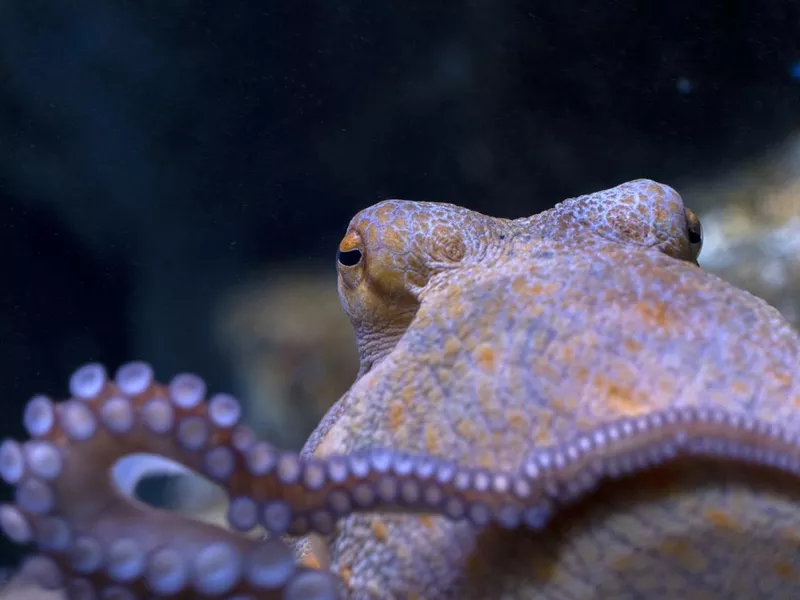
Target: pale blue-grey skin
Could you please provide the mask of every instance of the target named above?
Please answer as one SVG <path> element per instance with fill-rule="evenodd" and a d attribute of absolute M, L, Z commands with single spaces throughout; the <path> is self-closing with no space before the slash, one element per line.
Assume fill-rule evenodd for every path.
<path fill-rule="evenodd" d="M 340 267 L 339 292 L 355 330 L 363 365 L 357 381 L 322 422 L 303 452 L 323 456 L 376 446 L 449 458 L 462 464 L 514 472 L 535 448 L 570 442 L 581 431 L 628 416 L 681 406 L 716 407 L 797 430 L 800 399 L 796 375 L 800 340 L 776 309 L 697 267 L 696 221 L 672 188 L 641 180 L 565 202 L 549 212 L 513 221 L 488 217 L 451 205 L 387 200 L 355 216 L 339 252 L 360 252 L 357 265 L 350 253 Z M 796 480 L 732 461 L 689 460 L 609 485 L 537 533 L 481 528 L 437 516 L 360 514 L 345 518 L 329 538 L 312 537 L 309 546 L 318 560 L 343 578 L 351 598 L 534 598 L 568 600 L 588 598 L 800 598 L 800 506 Z"/>

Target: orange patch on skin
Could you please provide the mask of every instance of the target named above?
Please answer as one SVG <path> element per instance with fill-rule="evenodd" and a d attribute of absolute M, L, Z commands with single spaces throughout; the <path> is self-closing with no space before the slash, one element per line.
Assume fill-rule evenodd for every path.
<path fill-rule="evenodd" d="M 666 221 L 669 215 L 669 213 L 662 207 L 664 206 L 660 204 L 656 206 L 655 215 L 655 220 L 660 223 Z"/>
<path fill-rule="evenodd" d="M 628 352 L 635 353 L 640 351 L 642 347 L 639 342 L 632 339 L 626 339 L 623 343 L 625 348 Z"/>
<path fill-rule="evenodd" d="M 424 439 L 426 450 L 432 454 L 438 454 L 440 447 L 440 439 L 439 434 L 435 426 L 429 424 L 425 428 L 424 435 Z"/>
<path fill-rule="evenodd" d="M 552 429 L 552 413 L 542 413 L 539 417 L 538 421 L 535 427 L 535 438 L 537 445 L 549 445 L 553 442 Z"/>
<path fill-rule="evenodd" d="M 495 466 L 495 462 L 494 457 L 491 453 L 485 452 L 481 452 L 478 458 L 478 462 L 479 466 L 485 469 L 492 470 Z"/>
<path fill-rule="evenodd" d="M 537 281 L 529 285 L 528 289 L 528 293 L 534 296 L 551 296 L 561 288 L 557 283 L 544 283 Z"/>
<path fill-rule="evenodd" d="M 747 393 L 750 387 L 744 382 L 740 381 L 734 381 L 731 385 L 731 391 L 738 395 L 743 395 Z"/>
<path fill-rule="evenodd" d="M 446 358 L 451 358 L 457 354 L 461 348 L 461 342 L 455 337 L 449 337 L 445 342 L 443 346 L 444 353 Z"/>
<path fill-rule="evenodd" d="M 596 394 L 604 398 L 609 407 L 613 408 L 618 414 L 626 416 L 633 416 L 641 414 L 647 411 L 649 407 L 642 403 L 641 400 L 645 396 L 637 396 L 630 387 L 621 384 L 617 381 L 609 377 L 604 373 L 600 373 L 595 376 L 590 384 Z"/>
<path fill-rule="evenodd" d="M 464 439 L 469 440 L 474 440 L 475 430 L 474 424 L 470 421 L 466 419 L 463 419 L 457 422 L 456 429 L 459 435 Z"/>
<path fill-rule="evenodd" d="M 432 518 L 428 515 L 424 515 L 420 517 L 419 521 L 424 527 L 429 529 L 433 526 L 433 522 Z"/>
<path fill-rule="evenodd" d="M 352 568 L 349 566 L 342 566 L 339 572 L 339 575 L 346 587 L 350 587 L 351 583 L 352 573 Z"/>
<path fill-rule="evenodd" d="M 662 329 L 669 328 L 674 325 L 674 319 L 672 319 L 666 304 L 661 303 L 637 302 L 632 308 L 641 318 L 647 326 Z"/>
<path fill-rule="evenodd" d="M 784 579 L 796 578 L 797 574 L 793 566 L 789 563 L 782 561 L 774 563 L 773 568 L 774 572 L 780 577 Z"/>
<path fill-rule="evenodd" d="M 313 455 L 317 457 L 324 457 L 329 455 L 333 453 L 333 432 L 337 428 L 333 427 L 325 434 L 315 450 L 314 449 Z"/>
<path fill-rule="evenodd" d="M 396 434 L 405 421 L 405 408 L 403 404 L 394 400 L 390 405 L 390 427 L 392 432 Z"/>
<path fill-rule="evenodd" d="M 523 276 L 516 276 L 511 283 L 511 287 L 514 292 L 518 294 L 522 294 L 526 293 L 527 289 L 527 279 Z"/>
<path fill-rule="evenodd" d="M 792 528 L 782 528 L 780 532 L 781 537 L 785 539 L 793 542 L 798 545 L 800 545 L 800 531 Z"/>
<path fill-rule="evenodd" d="M 529 426 L 528 420 L 522 415 L 518 413 L 513 412 L 509 412 L 507 419 L 508 424 L 511 429 L 516 432 L 522 433 L 527 431 Z"/>
<path fill-rule="evenodd" d="M 475 351 L 475 360 L 481 367 L 483 369 L 488 372 L 493 372 L 496 367 L 496 354 L 493 348 L 487 344 L 483 343 L 478 345 Z"/>
<path fill-rule="evenodd" d="M 576 370 L 574 374 L 574 383 L 575 385 L 586 382 L 589 376 L 590 372 L 588 368 L 584 366 L 579 366 Z"/>
<path fill-rule="evenodd" d="M 632 554 L 621 554 L 616 556 L 611 559 L 611 566 L 614 570 L 622 572 L 630 570 L 633 560 Z"/>
<path fill-rule="evenodd" d="M 626 415 L 638 415 L 644 413 L 646 408 L 634 398 L 632 391 L 626 387 L 618 385 L 611 385 L 608 391 L 609 395 L 608 400 L 610 405 L 620 413 Z"/>
<path fill-rule="evenodd" d="M 735 528 L 735 521 L 724 511 L 717 509 L 708 509 L 705 513 L 705 519 L 710 523 L 719 528 L 730 529 Z"/>
<path fill-rule="evenodd" d="M 477 399 L 483 412 L 488 415 L 497 410 L 496 401 L 496 390 L 491 386 L 485 383 L 478 384 L 477 395 Z"/>
<path fill-rule="evenodd" d="M 781 371 L 776 372 L 772 371 L 770 372 L 775 380 L 779 386 L 784 387 L 789 387 L 792 385 L 793 381 L 791 374 Z"/>
<path fill-rule="evenodd" d="M 536 444 L 540 446 L 546 446 L 552 444 L 553 441 L 553 437 L 551 433 L 546 427 L 540 427 L 536 429 L 535 436 Z"/>
<path fill-rule="evenodd" d="M 559 347 L 559 351 L 558 356 L 559 360 L 565 363 L 569 363 L 573 361 L 575 354 L 575 350 L 573 346 L 569 345 L 564 345 Z"/>
<path fill-rule="evenodd" d="M 366 241 L 369 246 L 373 248 L 378 244 L 378 228 L 374 227 L 368 227 L 366 234 Z"/>
<path fill-rule="evenodd" d="M 415 399 L 417 395 L 417 390 L 415 386 L 409 384 L 403 387 L 400 395 L 403 402 L 407 405 L 411 404 Z"/>
<path fill-rule="evenodd" d="M 340 243 L 339 247 L 340 251 L 345 252 L 355 249 L 360 247 L 362 242 L 361 237 L 357 231 L 351 230 L 344 237 Z"/>
<path fill-rule="evenodd" d="M 667 538 L 660 544 L 660 551 L 665 555 L 671 556 L 679 561 L 685 567 L 694 571 L 705 571 L 708 567 L 708 561 L 704 556 L 697 552 L 688 544 L 686 540 L 673 538 Z"/>
<path fill-rule="evenodd" d="M 381 542 L 385 542 L 388 537 L 388 532 L 386 526 L 378 520 L 373 520 L 371 523 L 371 527 L 373 534 L 377 540 Z"/>
<path fill-rule="evenodd" d="M 450 306 L 450 314 L 453 319 L 457 321 L 462 321 L 466 313 L 466 307 L 465 303 L 461 302 L 457 302 Z"/>
<path fill-rule="evenodd" d="M 317 557 L 313 552 L 309 552 L 299 560 L 299 564 L 304 567 L 314 569 L 321 569 L 321 564 Z"/>

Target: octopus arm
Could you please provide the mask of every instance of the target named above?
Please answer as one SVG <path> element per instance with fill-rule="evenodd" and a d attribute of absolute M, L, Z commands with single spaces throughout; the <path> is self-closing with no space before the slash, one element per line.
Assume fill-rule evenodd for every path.
<path fill-rule="evenodd" d="M 100 364 L 89 364 L 77 370 L 69 381 L 70 399 L 56 403 L 41 394 L 28 401 L 23 419 L 31 438 L 23 443 L 7 439 L 0 446 L 0 476 L 14 488 L 14 502 L 0 507 L 0 525 L 7 536 L 19 543 L 33 543 L 38 551 L 25 562 L 24 572 L 48 589 L 64 589 L 69 598 L 212 598 L 241 596 L 245 598 L 330 599 L 340 596 L 340 582 L 327 572 L 298 566 L 290 548 L 278 537 L 264 539 L 221 528 L 143 504 L 131 496 L 135 482 L 148 472 L 195 471 L 222 483 L 242 478 L 237 460 L 253 440 L 252 432 L 238 423 L 242 409 L 234 397 L 220 393 L 207 398 L 204 381 L 191 374 L 176 375 L 167 386 L 156 382 L 148 364 L 136 362 L 122 366 L 111 379 Z M 121 458 L 146 453 L 122 468 L 116 466 Z"/>
<path fill-rule="evenodd" d="M 505 472 L 473 467 L 425 454 L 409 454 L 386 448 L 367 448 L 345 455 L 305 458 L 256 439 L 251 430 L 239 423 L 241 408 L 233 396 L 217 393 L 207 398 L 205 382 L 193 374 L 178 374 L 166 386 L 154 380 L 149 365 L 139 362 L 123 365 L 111 380 L 102 366 L 90 363 L 74 373 L 70 381 L 70 399 L 57 403 L 38 395 L 27 404 L 23 418 L 31 439 L 23 443 L 8 439 L 0 445 L 0 476 L 15 489 L 14 503 L 0 506 L 0 525 L 8 537 L 20 543 L 35 543 L 39 552 L 27 563 L 49 587 L 67 587 L 77 599 L 100 591 L 109 597 L 146 598 L 153 596 L 209 598 L 242 594 L 248 597 L 322 600 L 342 595 L 342 583 L 328 572 L 299 565 L 281 535 L 332 534 L 338 520 L 356 512 L 400 512 L 406 514 L 436 514 L 482 527 L 491 523 L 507 528 L 544 529 L 558 508 L 583 498 L 603 482 L 685 458 L 736 460 L 800 474 L 800 435 L 783 427 L 722 410 L 682 407 L 629 418 L 616 418 L 554 446 L 537 448 L 521 458 L 517 469 Z M 163 462 L 139 462 L 119 479 L 109 475 L 122 457 L 140 453 L 164 457 L 219 484 L 229 494 L 228 530 L 144 505 L 131 497 L 132 484 L 148 469 L 163 470 Z M 265 540 L 244 535 L 260 526 L 269 534 Z"/>

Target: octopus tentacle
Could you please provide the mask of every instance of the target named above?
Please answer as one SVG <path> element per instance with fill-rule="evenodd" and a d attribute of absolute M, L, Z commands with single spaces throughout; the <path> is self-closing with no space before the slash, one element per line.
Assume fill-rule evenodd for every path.
<path fill-rule="evenodd" d="M 248 528 L 256 520 L 270 532 L 280 534 L 331 533 L 337 520 L 355 512 L 370 511 L 437 514 L 456 520 L 465 519 L 478 526 L 494 523 L 506 528 L 545 528 L 559 506 L 573 503 L 597 488 L 603 481 L 629 475 L 686 457 L 732 460 L 779 469 L 792 475 L 800 475 L 800 433 L 769 422 L 718 409 L 686 407 L 661 411 L 634 418 L 620 418 L 584 432 L 561 445 L 536 449 L 523 459 L 518 472 L 501 472 L 465 467 L 448 460 L 372 448 L 341 456 L 302 461 L 291 453 L 281 453 L 262 441 L 245 453 L 245 465 L 250 474 L 245 487 L 229 486 L 232 493 L 244 499 L 238 507 L 232 507 L 231 521 Z"/>
<path fill-rule="evenodd" d="M 43 581 L 67 583 L 74 597 L 91 597 L 88 590 L 123 591 L 136 599 L 146 593 L 170 596 L 213 597 L 247 594 L 256 598 L 326 599 L 338 596 L 340 582 L 327 573 L 297 566 L 288 548 L 279 539 L 256 540 L 241 534 L 260 525 L 273 535 L 331 534 L 337 520 L 356 512 L 375 511 L 441 515 L 480 526 L 495 522 L 505 528 L 544 528 L 559 506 L 577 501 L 604 481 L 686 457 L 719 458 L 767 466 L 800 476 L 800 432 L 724 410 L 684 407 L 613 420 L 556 446 L 536 449 L 521 460 L 518 470 L 503 472 L 468 467 L 432 456 L 372 448 L 344 455 L 305 459 L 256 439 L 251 430 L 238 424 L 241 409 L 234 397 L 218 393 L 205 402 L 205 385 L 196 375 L 177 375 L 167 386 L 155 382 L 146 363 L 130 363 L 119 370 L 112 382 L 96 363 L 79 369 L 70 381 L 71 399 L 57 405 L 44 396 L 35 396 L 27 405 L 23 419 L 32 439 L 22 444 L 8 439 L 0 445 L 0 476 L 15 489 L 15 504 L 0 507 L 0 526 L 9 537 L 21 543 L 36 542 L 40 552 L 29 568 L 38 570 Z M 146 507 L 113 487 L 107 473 L 120 457 L 137 452 L 161 454 L 219 483 L 230 495 L 229 518 L 233 532 Z"/>
<path fill-rule="evenodd" d="M 603 482 L 638 473 L 685 458 L 726 460 L 775 469 L 796 476 L 800 476 L 800 432 L 774 423 L 718 408 L 692 407 L 677 407 L 634 417 L 619 418 L 582 433 L 574 439 L 553 447 L 537 449 L 525 457 L 520 474 L 531 483 L 534 498 L 541 498 L 542 526 L 556 506 L 574 503 L 587 495 Z"/>
<path fill-rule="evenodd" d="M 220 481 L 234 475 L 237 456 L 253 442 L 252 432 L 237 423 L 242 412 L 234 396 L 219 393 L 205 401 L 206 390 L 202 379 L 190 374 L 177 375 L 167 386 L 154 381 L 151 368 L 141 361 L 123 365 L 112 380 L 98 363 L 79 368 L 69 380 L 70 399 L 57 404 L 44 396 L 36 396 L 27 404 L 23 419 L 31 439 L 23 443 L 6 439 L 0 446 L 0 477 L 15 488 L 14 503 L 0 506 L 0 526 L 8 537 L 21 544 L 34 543 L 40 552 L 26 562 L 25 568 L 47 587 L 66 589 L 70 598 L 144 598 L 157 597 L 329 599 L 339 597 L 340 583 L 331 573 L 296 566 L 292 551 L 278 538 L 260 540 L 145 505 L 126 495 L 132 485 L 115 486 L 109 475 L 116 461 L 127 454 L 144 453 L 160 455 Z"/>

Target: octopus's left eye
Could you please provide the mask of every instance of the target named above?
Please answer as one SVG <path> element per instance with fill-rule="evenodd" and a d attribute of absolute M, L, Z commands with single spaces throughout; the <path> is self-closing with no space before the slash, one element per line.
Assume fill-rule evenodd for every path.
<path fill-rule="evenodd" d="M 350 267 L 355 266 L 359 264 L 362 258 L 362 252 L 357 249 L 346 251 L 337 250 L 337 261 L 343 266 Z"/>

